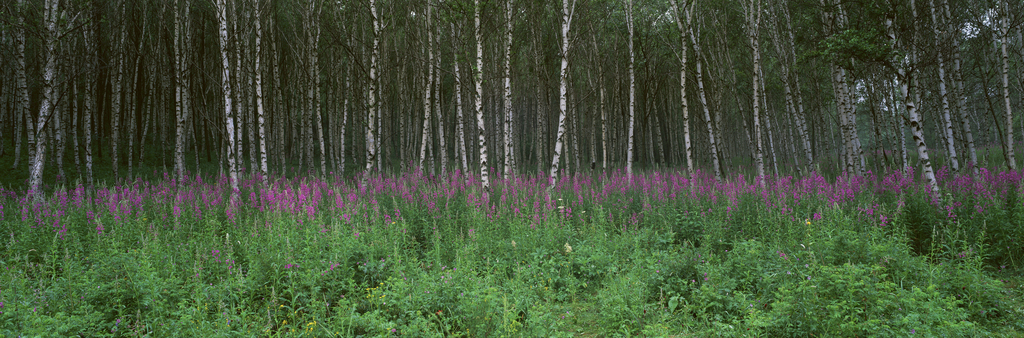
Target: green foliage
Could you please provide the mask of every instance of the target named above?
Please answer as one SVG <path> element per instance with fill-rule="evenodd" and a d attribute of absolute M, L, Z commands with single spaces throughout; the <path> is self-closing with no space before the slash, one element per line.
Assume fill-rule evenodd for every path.
<path fill-rule="evenodd" d="M 1020 329 L 1006 323 L 1023 322 L 1012 297 L 1016 292 L 990 276 L 995 265 L 1017 262 L 1021 251 L 1014 239 L 1022 213 L 1018 197 L 1009 194 L 994 207 L 998 212 L 971 214 L 979 200 L 941 198 L 935 203 L 927 195 L 911 192 L 902 195 L 858 197 L 846 207 L 811 198 L 786 207 L 784 213 L 753 193 L 715 201 L 698 199 L 658 204 L 652 196 L 627 195 L 597 203 L 569 194 L 551 197 L 553 208 L 538 217 L 493 216 L 466 204 L 467 196 L 457 196 L 441 214 L 396 197 L 351 215 L 294 215 L 241 209 L 234 220 L 212 207 L 204 207 L 204 218 L 168 217 L 166 205 L 143 205 L 139 213 L 119 219 L 95 219 L 84 209 L 66 208 L 69 228 L 63 237 L 32 219 L 5 215 L 0 221 L 0 231 L 13 234 L 0 255 L 5 268 L 0 274 L 0 335 L 119 337 L 133 335 L 168 336 L 409 336 L 413 337 L 542 336 L 909 336 L 975 336 Z M 894 221 L 881 224 L 869 210 L 893 215 Z"/>

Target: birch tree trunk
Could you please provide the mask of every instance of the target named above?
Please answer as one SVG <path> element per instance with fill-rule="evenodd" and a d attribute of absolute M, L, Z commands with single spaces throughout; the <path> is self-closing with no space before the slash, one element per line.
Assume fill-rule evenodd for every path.
<path fill-rule="evenodd" d="M 468 173 L 468 169 L 467 152 L 465 140 L 463 107 L 462 96 L 462 83 L 460 69 L 460 61 L 457 43 L 452 49 L 455 51 L 453 60 L 454 66 L 455 93 L 456 127 L 456 149 L 459 155 L 461 167 L 461 171 L 464 175 Z M 452 33 L 453 41 L 456 40 L 455 28 L 453 24 Z"/>
<path fill-rule="evenodd" d="M 377 78 L 377 64 L 379 56 L 380 21 L 378 16 L 376 2 L 375 0 L 369 0 L 369 4 L 373 33 L 373 38 L 369 76 L 369 91 L 367 100 L 369 109 L 368 112 L 366 133 L 366 164 L 364 182 L 367 179 L 377 160 L 376 156 L 377 154 L 376 148 L 377 142 L 376 137 L 377 107 L 376 92 L 378 87 Z"/>
<path fill-rule="evenodd" d="M 671 4 L 676 17 L 676 24 L 680 33 L 681 49 L 678 56 L 681 64 L 679 72 L 683 130 L 683 140 L 685 152 L 685 158 L 687 170 L 690 174 L 691 184 L 695 184 L 694 176 L 695 172 L 695 166 L 691 142 L 688 109 L 688 103 L 686 95 L 687 85 L 687 78 L 686 69 L 688 62 L 688 48 L 686 38 L 687 30 L 684 26 L 682 17 L 683 11 L 680 10 L 676 0 L 671 0 Z M 687 23 L 691 20 L 692 13 L 689 6 L 686 11 Z"/>
<path fill-rule="evenodd" d="M 233 109 L 232 97 L 231 76 L 229 57 L 228 24 L 228 17 L 226 0 L 216 0 L 216 4 L 218 12 L 219 36 L 221 60 L 222 64 L 222 93 L 224 101 L 226 139 L 228 144 L 227 149 L 227 155 L 230 184 L 232 189 L 230 203 L 233 205 L 238 202 L 239 190 L 238 177 L 237 141 L 235 138 L 235 117 L 232 113 Z"/>
<path fill-rule="evenodd" d="M 175 149 L 175 176 L 177 180 L 182 181 L 185 174 L 184 157 L 186 133 L 189 111 L 187 103 L 188 97 L 188 64 L 187 57 L 188 53 L 183 51 L 189 44 L 188 39 L 188 22 L 190 6 L 187 0 L 178 0 L 174 16 L 174 33 L 175 42 L 174 47 L 175 73 L 174 89 L 175 93 L 176 134 Z M 182 23 L 182 18 L 185 18 L 185 24 Z"/>
<path fill-rule="evenodd" d="M 25 4 L 25 0 L 18 0 L 18 7 L 22 13 L 18 13 L 18 27 L 14 27 L 15 35 L 15 48 L 17 61 L 16 80 L 16 105 L 17 114 L 14 122 L 16 131 L 15 159 L 11 169 L 15 169 L 19 166 L 21 150 L 21 131 L 24 130 L 28 136 L 29 143 L 27 144 L 30 161 L 34 156 L 33 141 L 35 132 L 31 122 L 23 123 L 23 121 L 31 121 L 31 114 L 28 113 L 29 107 L 29 94 L 27 84 L 27 73 L 25 49 L 26 39 L 25 16 L 27 16 Z"/>
<path fill-rule="evenodd" d="M 634 39 L 634 32 L 632 18 L 632 0 L 625 0 L 626 4 L 626 15 L 628 34 L 628 45 L 630 58 L 629 61 L 629 100 L 628 113 L 629 119 L 627 128 L 628 132 L 627 151 L 627 158 L 626 171 L 629 178 L 629 182 L 632 183 L 632 175 L 634 139 L 635 105 L 635 55 L 633 39 Z"/>
<path fill-rule="evenodd" d="M 31 161 L 31 166 L 29 176 L 29 192 L 34 198 L 36 202 L 42 202 L 44 195 L 42 188 L 42 179 L 45 162 L 46 140 L 43 136 L 49 119 L 54 109 L 54 101 L 53 85 L 56 78 L 56 61 L 57 57 L 55 49 L 57 35 L 56 26 L 58 14 L 57 0 L 46 0 L 44 3 L 42 40 L 45 63 L 43 70 L 42 95 L 34 132 L 37 136 L 35 154 Z"/>
<path fill-rule="evenodd" d="M 926 142 L 923 134 L 921 120 L 917 110 L 916 102 L 920 101 L 919 94 L 913 87 L 917 86 L 917 80 L 912 73 L 907 71 L 907 67 L 902 60 L 898 60 L 898 65 L 897 74 L 900 84 L 900 88 L 904 105 L 908 116 L 908 122 L 917 150 L 919 156 L 919 160 L 923 168 L 923 174 L 933 194 L 938 195 L 939 189 L 935 175 L 931 165 Z M 897 43 L 896 35 L 892 26 L 892 19 L 887 19 L 886 24 L 889 37 L 893 44 Z M 917 63 L 917 54 L 915 50 L 911 49 L 910 56 L 910 62 Z M 917 22 L 917 12 L 914 6 L 915 0 L 911 0 L 911 7 L 914 8 L 913 12 L 914 22 Z M 916 36 L 917 27 L 915 23 L 914 31 Z M 912 91 L 915 92 L 913 100 L 911 96 Z M 914 46 L 910 42 L 908 46 Z"/>
<path fill-rule="evenodd" d="M 954 60 L 953 79 L 955 86 L 955 95 L 958 106 L 959 116 L 961 127 L 965 135 L 968 148 L 969 157 L 969 161 L 968 165 L 972 168 L 973 174 L 976 178 L 980 174 L 975 144 L 967 111 L 967 97 L 965 93 L 965 88 L 962 76 L 961 66 L 962 62 L 960 51 L 960 42 L 962 31 L 951 24 L 949 5 L 947 0 L 943 0 L 944 11 L 947 19 L 947 26 L 951 26 L 950 31 L 954 36 L 952 39 L 953 43 L 953 56 Z"/>
<path fill-rule="evenodd" d="M 482 85 L 483 79 L 483 57 L 482 36 L 480 26 L 480 5 L 479 0 L 474 0 L 474 29 L 476 41 L 476 66 L 473 72 L 474 76 L 475 92 L 474 102 L 475 108 L 477 126 L 479 150 L 479 163 L 482 186 L 485 192 L 489 192 L 489 184 L 487 162 L 487 153 L 485 127 L 482 102 L 483 89 Z"/>
<path fill-rule="evenodd" d="M 256 110 L 258 127 L 259 151 L 260 160 L 259 165 L 260 175 L 264 185 L 268 185 L 268 173 L 267 154 L 264 111 L 263 90 L 262 81 L 263 67 L 261 67 L 262 47 L 263 42 L 262 37 L 262 24 L 261 19 L 262 9 L 260 0 L 255 0 L 254 8 L 255 16 L 255 79 Z M 344 140 L 342 136 L 342 147 Z"/>
<path fill-rule="evenodd" d="M 716 136 L 715 119 L 712 118 L 705 89 L 703 73 L 703 65 L 700 46 L 697 33 L 694 27 L 695 25 L 691 18 L 695 1 L 687 11 L 691 15 L 687 15 L 687 19 L 689 26 L 687 33 L 695 55 L 695 71 L 697 82 L 699 98 L 709 139 L 710 153 L 712 160 L 713 169 L 716 181 L 722 180 L 722 171 L 721 162 L 719 157 L 720 145 Z"/>
<path fill-rule="evenodd" d="M 1005 105 L 1004 117 L 1006 126 L 1005 141 L 1005 150 L 1004 155 L 1007 166 L 1010 170 L 1016 170 L 1015 155 L 1013 147 L 1014 138 L 1013 135 L 1013 115 L 1009 91 L 1009 58 L 1007 48 L 1009 41 L 1009 9 L 1007 0 L 1001 0 L 1002 7 L 1001 24 L 1000 31 L 1002 38 L 1000 46 L 1002 61 L 1002 71 L 1003 97 Z"/>
<path fill-rule="evenodd" d="M 565 141 L 567 105 L 567 89 L 568 65 L 569 33 L 572 18 L 571 16 L 569 0 L 562 0 L 562 8 L 560 56 L 559 93 L 559 107 L 558 124 L 552 162 L 549 168 L 549 174 L 552 184 L 549 189 L 558 183 L 558 168 Z"/>
<path fill-rule="evenodd" d="M 83 138 L 85 159 L 85 181 L 90 191 L 93 189 L 93 179 L 92 138 L 92 116 L 95 110 L 94 98 L 96 85 L 95 80 L 91 79 L 85 82 L 84 100 L 85 105 L 83 113 Z M 87 50 L 87 57 L 86 66 L 89 71 L 94 72 L 97 70 L 96 63 L 96 46 L 90 36 L 94 33 L 92 25 L 87 25 L 83 32 L 83 40 Z"/>
<path fill-rule="evenodd" d="M 935 43 L 938 64 L 939 88 L 941 99 L 942 109 L 941 113 L 943 126 L 942 130 L 946 140 L 946 148 L 949 161 L 952 166 L 954 172 L 959 172 L 959 163 L 953 135 L 954 131 L 951 119 L 949 99 L 947 88 L 945 69 L 944 54 L 941 49 L 942 47 L 941 42 L 946 34 L 940 28 L 941 24 L 936 13 L 937 9 L 933 0 L 929 0 Z"/>
<path fill-rule="evenodd" d="M 434 69 L 433 48 L 431 41 L 433 40 L 431 19 L 432 3 L 428 0 L 426 4 L 426 26 L 425 28 L 427 36 L 426 42 L 427 60 L 427 68 L 424 86 L 425 91 L 423 100 L 424 114 L 424 118 L 419 163 L 420 170 L 423 170 L 428 146 L 432 144 L 432 139 L 431 135 L 432 103 Z"/>
<path fill-rule="evenodd" d="M 755 165 L 760 182 L 761 188 L 764 188 L 765 171 L 764 166 L 760 116 L 761 104 L 761 76 L 759 32 L 761 9 L 759 0 L 752 0 L 749 4 L 745 4 L 748 29 L 747 33 L 752 49 L 753 69 L 752 73 L 753 95 L 753 140 L 755 159 Z"/>
<path fill-rule="evenodd" d="M 513 34 L 513 14 L 512 0 L 506 0 L 505 5 L 506 9 L 505 22 L 505 29 L 506 37 L 504 45 L 504 131 L 504 168 L 503 173 L 506 175 L 511 175 L 514 169 L 514 158 L 513 127 L 512 106 L 511 73 L 511 51 Z"/>

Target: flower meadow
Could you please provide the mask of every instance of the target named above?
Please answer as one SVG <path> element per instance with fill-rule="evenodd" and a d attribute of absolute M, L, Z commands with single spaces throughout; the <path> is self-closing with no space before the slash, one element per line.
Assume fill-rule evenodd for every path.
<path fill-rule="evenodd" d="M 553 184 L 544 176 L 500 176 L 486 193 L 472 174 L 433 176 L 418 172 L 360 177 L 248 177 L 240 181 L 239 199 L 231 201 L 229 183 L 225 177 L 191 175 L 181 182 L 170 178 L 86 189 L 82 186 L 58 187 L 40 203 L 20 191 L 0 190 L 0 229 L 5 243 L 0 251 L 0 336 L 175 337 L 265 336 L 278 337 L 359 337 L 713 336 L 784 337 L 829 336 L 1016 336 L 1024 331 L 1024 312 L 1018 275 L 1024 256 L 1024 199 L 1020 198 L 1023 172 L 982 170 L 978 176 L 938 171 L 942 194 L 932 196 L 911 169 L 904 171 L 829 179 L 816 175 L 759 179 L 737 176 L 717 182 L 706 173 L 648 172 L 628 177 L 619 172 L 566 175 Z"/>

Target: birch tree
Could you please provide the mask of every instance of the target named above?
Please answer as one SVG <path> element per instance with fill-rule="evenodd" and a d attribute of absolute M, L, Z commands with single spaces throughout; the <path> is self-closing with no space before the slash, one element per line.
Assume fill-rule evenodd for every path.
<path fill-rule="evenodd" d="M 419 163 L 420 169 L 423 170 L 424 163 L 426 158 L 428 146 L 432 143 L 431 133 L 432 105 L 433 101 L 432 96 L 434 72 L 433 47 L 431 43 L 433 38 L 432 29 L 432 23 L 431 19 L 433 6 L 430 0 L 426 0 L 426 10 L 425 29 L 427 37 L 426 42 L 427 59 L 426 61 L 427 67 L 424 85 L 424 96 L 423 100 L 424 114 L 424 118 Z"/>
<path fill-rule="evenodd" d="M 43 135 L 55 106 L 54 83 L 56 79 L 56 47 L 58 36 L 57 28 L 58 10 L 58 0 L 45 0 L 42 23 L 43 28 L 41 36 L 43 45 L 44 61 L 42 84 L 42 95 L 38 113 L 32 133 L 36 133 L 35 155 L 30 161 L 29 190 L 36 202 L 42 202 L 44 194 L 42 187 L 42 179 L 45 162 L 46 148 L 46 139 Z"/>
<path fill-rule="evenodd" d="M 454 77 L 455 87 L 454 92 L 455 96 L 456 124 L 456 146 L 461 166 L 461 171 L 463 174 L 468 173 L 468 167 L 467 152 L 465 140 L 463 107 L 462 96 L 462 82 L 460 68 L 460 59 L 458 49 L 458 44 L 454 43 L 453 49 L 454 53 L 453 61 L 454 67 Z M 457 38 L 453 23 L 452 32 L 452 40 L 456 42 Z"/>
<path fill-rule="evenodd" d="M 559 81 L 559 104 L 558 127 L 555 138 L 555 145 L 553 155 L 552 163 L 549 169 L 549 176 L 552 182 L 552 186 L 557 183 L 558 177 L 558 167 L 563 148 L 566 131 L 567 97 L 568 65 L 568 52 L 570 45 L 569 36 L 572 20 L 572 14 L 571 10 L 575 10 L 575 0 L 562 0 L 561 23 L 560 66 Z M 572 1 L 571 7 L 569 2 Z"/>
<path fill-rule="evenodd" d="M 761 54 L 759 40 L 759 34 L 761 14 L 760 0 L 752 0 L 744 5 L 747 23 L 747 36 L 752 49 L 753 70 L 752 73 L 753 95 L 753 129 L 754 159 L 758 177 L 761 178 L 761 187 L 764 188 L 764 179 L 766 178 L 764 166 L 760 116 L 761 104 L 761 67 L 760 62 Z"/>
<path fill-rule="evenodd" d="M 1002 61 L 1002 87 L 1003 99 L 1005 104 L 1004 117 L 1006 126 L 1004 155 L 1007 167 L 1011 170 L 1016 170 L 1015 155 L 1013 147 L 1013 113 L 1010 99 L 1009 70 L 1009 57 L 1007 47 L 1009 40 L 1009 6 L 1007 0 L 1001 0 L 1001 6 L 1002 10 L 1000 14 L 1000 34 L 1001 38 L 1000 49 Z"/>
<path fill-rule="evenodd" d="M 626 172 L 630 183 L 632 183 L 632 171 L 634 156 L 634 134 L 635 114 L 634 114 L 636 98 L 635 87 L 635 64 L 634 35 L 632 8 L 632 0 L 624 0 L 626 11 L 626 16 L 628 35 L 629 63 L 628 65 L 629 79 L 629 97 L 628 114 L 629 118 L 627 128 L 628 131 Z"/>
<path fill-rule="evenodd" d="M 676 19 L 676 24 L 680 34 L 681 47 L 678 56 L 680 63 L 680 69 L 679 73 L 680 81 L 680 93 L 682 113 L 683 132 L 683 136 L 686 167 L 690 174 L 691 184 L 695 184 L 695 164 L 693 158 L 693 152 L 690 138 L 689 115 L 686 92 L 687 88 L 687 74 L 686 72 L 688 52 L 686 37 L 687 30 L 684 26 L 683 17 L 683 13 L 677 3 L 677 0 L 670 0 Z M 687 23 L 690 19 L 692 14 L 692 7 L 687 7 L 686 12 Z"/>
<path fill-rule="evenodd" d="M 239 193 L 238 176 L 237 141 L 235 138 L 235 117 L 233 113 L 232 91 L 231 80 L 231 68 L 229 60 L 228 19 L 228 10 L 226 0 L 216 0 L 216 5 L 218 12 L 219 36 L 220 50 L 222 66 L 222 93 L 224 102 L 225 120 L 225 127 L 227 142 L 227 157 L 230 183 L 232 191 L 231 194 L 231 204 L 237 203 Z"/>
<path fill-rule="evenodd" d="M 260 161 L 259 166 L 260 173 L 264 185 L 268 185 L 268 174 L 267 153 L 263 93 L 262 79 L 263 69 L 261 65 L 262 49 L 263 47 L 261 13 L 262 14 L 262 0 L 254 0 L 255 24 L 255 82 L 256 108 L 258 128 L 259 150 Z M 342 145 L 344 145 L 344 139 L 342 135 Z"/>
<path fill-rule="evenodd" d="M 941 100 L 941 114 L 943 127 L 941 131 L 944 135 L 947 154 L 951 165 L 954 172 L 959 171 L 959 163 L 956 149 L 954 141 L 954 132 L 950 112 L 949 96 L 947 88 L 946 67 L 944 57 L 942 50 L 942 43 L 945 33 L 940 27 L 942 24 L 938 19 L 937 10 L 934 0 L 929 0 L 934 37 L 938 67 L 939 85 L 939 89 Z"/>
<path fill-rule="evenodd" d="M 920 101 L 918 91 L 913 87 L 917 87 L 917 80 L 912 71 L 908 71 L 908 66 L 917 66 L 917 53 L 913 48 L 913 43 L 908 43 L 910 50 L 909 65 L 903 60 L 896 60 L 898 78 L 903 101 L 907 115 L 907 119 L 917 150 L 919 156 L 919 160 L 923 168 L 923 173 L 933 194 L 938 195 L 939 189 L 935 175 L 931 165 L 925 138 L 923 134 L 921 120 L 915 103 Z M 886 24 L 890 39 L 894 45 L 898 43 L 893 27 L 892 19 L 887 19 Z M 916 35 L 917 12 L 914 4 L 916 0 L 911 0 L 910 5 L 913 11 L 914 33 Z M 914 91 L 914 97 L 910 95 Z"/>
<path fill-rule="evenodd" d="M 489 191 L 489 184 L 487 163 L 486 130 L 483 112 L 482 98 L 483 94 L 483 56 L 482 35 L 480 25 L 480 0 L 474 0 L 474 29 L 476 41 L 476 54 L 475 59 L 476 65 L 473 71 L 475 90 L 474 102 L 478 135 L 479 153 L 479 163 L 482 186 L 485 192 Z"/>
<path fill-rule="evenodd" d="M 506 0 L 505 5 L 505 25 L 504 62 L 504 150 L 504 168 L 503 173 L 507 175 L 511 175 L 514 169 L 515 159 L 514 153 L 513 134 L 512 96 L 511 79 L 511 51 L 513 35 L 513 11 L 512 0 Z"/>
<path fill-rule="evenodd" d="M 699 99 L 703 113 L 707 132 L 709 139 L 710 153 L 716 181 L 722 180 L 722 168 L 719 156 L 720 146 L 716 124 L 716 120 L 712 118 L 709 107 L 703 74 L 703 61 L 700 42 L 698 38 L 699 34 L 694 27 L 698 25 L 691 19 L 691 15 L 687 15 L 687 19 L 689 28 L 687 34 L 694 51 L 695 56 L 695 70 L 697 82 Z M 688 6 L 690 6 L 689 13 L 693 12 L 696 0 Z"/>
<path fill-rule="evenodd" d="M 185 175 L 184 158 L 186 131 L 189 113 L 188 100 L 189 89 L 187 80 L 189 67 L 187 57 L 189 53 L 185 49 L 189 46 L 188 35 L 190 5 L 189 0 L 179 0 L 175 2 L 177 7 L 174 14 L 174 44 L 173 49 L 175 65 L 174 89 L 175 97 L 176 134 L 175 147 L 175 176 L 179 181 L 183 180 Z"/>
<path fill-rule="evenodd" d="M 368 116 L 366 126 L 366 164 L 364 181 L 374 168 L 377 153 L 376 148 L 377 142 L 376 138 L 377 116 L 377 102 L 376 98 L 378 85 L 377 78 L 377 64 L 379 56 L 380 22 L 377 11 L 376 0 L 369 0 L 370 13 L 372 24 L 372 46 L 370 59 L 369 82 L 369 91 L 367 99 Z"/>

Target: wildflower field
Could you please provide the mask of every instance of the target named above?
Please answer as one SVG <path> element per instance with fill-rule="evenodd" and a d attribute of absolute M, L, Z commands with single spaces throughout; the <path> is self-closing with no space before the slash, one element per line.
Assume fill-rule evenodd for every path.
<path fill-rule="evenodd" d="M 0 336 L 171 337 L 365 337 L 714 336 L 781 337 L 1018 336 L 1024 332 L 1024 304 L 1021 300 L 1020 269 L 1024 256 L 1024 199 L 1020 198 L 1023 172 L 982 171 L 977 177 L 939 172 L 942 194 L 933 197 L 912 171 L 828 179 L 815 175 L 757 180 L 740 176 L 718 182 L 700 172 L 693 181 L 681 172 L 647 172 L 630 178 L 620 173 L 566 175 L 550 189 L 546 176 L 499 177 L 485 194 L 476 178 L 457 173 L 435 178 L 418 172 L 361 178 L 247 178 L 242 181 L 239 201 L 232 203 L 227 178 L 202 176 L 135 182 L 89 190 L 82 186 L 57 187 L 40 203 L 20 191 L 0 191 Z"/>

